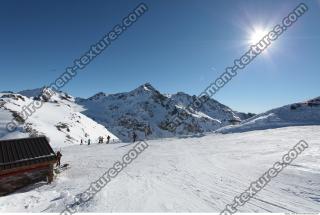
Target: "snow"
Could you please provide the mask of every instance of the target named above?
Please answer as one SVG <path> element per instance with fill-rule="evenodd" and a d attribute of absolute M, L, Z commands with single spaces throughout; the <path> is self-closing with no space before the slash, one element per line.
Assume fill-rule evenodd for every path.
<path fill-rule="evenodd" d="M 237 112 L 211 98 L 198 110 L 186 109 L 197 98 L 181 92 L 171 95 L 162 94 L 148 83 L 129 92 L 113 94 L 99 93 L 87 99 L 75 98 L 63 92 L 55 92 L 50 99 L 44 97 L 45 87 L 16 93 L 0 93 L 0 139 L 26 137 L 32 135 L 46 135 L 54 149 L 63 151 L 62 163 L 69 163 L 71 168 L 58 175 L 52 184 L 38 183 L 19 190 L 13 194 L 0 198 L 0 212 L 62 212 L 66 205 L 74 202 L 74 196 L 84 191 L 128 151 L 133 145 L 118 142 L 120 137 L 123 141 L 131 141 L 130 135 L 134 130 L 140 139 L 145 138 L 144 133 L 146 126 L 153 132 L 148 138 L 149 148 L 113 180 L 91 200 L 78 208 L 80 212 L 219 212 L 238 195 L 248 188 L 251 182 L 257 179 L 297 143 L 302 139 L 306 140 L 310 146 L 302 155 L 275 178 L 255 198 L 239 209 L 240 212 L 296 212 L 303 213 L 320 212 L 319 153 L 320 141 L 320 97 L 304 102 L 284 106 L 256 115 Z M 43 100 L 43 106 L 34 113 L 13 132 L 8 132 L 5 125 L 13 119 L 13 114 L 19 113 L 23 108 L 36 100 Z M 164 122 L 183 112 L 187 115 L 187 119 L 173 132 L 165 130 Z M 99 135 L 105 137 L 111 135 L 111 144 L 97 144 Z M 85 141 L 91 139 L 92 145 L 79 145 L 81 139 Z M 231 126 L 230 121 L 236 120 L 243 120 L 239 125 Z"/>
<path fill-rule="evenodd" d="M 144 132 L 146 127 L 150 128 L 151 133 L 148 138 L 158 138 L 171 137 L 181 135 L 188 135 L 197 133 L 213 131 L 223 126 L 230 124 L 230 120 L 240 119 L 238 114 L 244 117 L 246 114 L 236 112 L 214 100 L 210 99 L 198 110 L 186 109 L 194 102 L 195 96 L 191 96 L 185 93 L 180 92 L 176 94 L 172 95 L 163 94 L 157 91 L 151 84 L 147 83 L 129 92 L 105 95 L 107 94 L 101 92 L 87 99 L 76 99 L 76 104 L 82 107 L 78 111 L 103 125 L 123 141 L 131 141 L 131 135 L 133 131 L 140 137 L 144 137 Z M 177 128 L 175 132 L 169 131 L 166 127 L 169 121 L 172 122 L 175 117 L 183 113 L 187 115 L 186 119 Z"/>
<path fill-rule="evenodd" d="M 38 109 L 30 116 L 26 119 L 24 124 L 19 125 L 17 131 L 13 132 L 7 131 L 6 124 L 11 121 L 13 117 L 11 112 L 14 111 L 18 113 L 22 111 L 23 107 L 35 101 L 27 97 L 16 94 L 10 94 L 16 97 L 14 98 L 2 98 L 5 102 L 2 108 L 0 106 L 0 139 L 7 139 L 23 137 L 27 137 L 30 135 L 45 135 L 50 139 L 54 148 L 58 148 L 72 144 L 80 144 L 81 138 L 85 143 L 89 138 L 93 142 L 97 142 L 99 136 L 103 136 L 105 140 L 108 135 L 111 137 L 111 141 L 118 141 L 118 138 L 101 125 L 77 111 L 78 107 L 74 103 L 72 98 L 70 100 L 61 99 L 61 94 L 55 94 L 52 98 L 56 102 L 43 102 L 42 107 Z M 0 94 L 1 98 L 4 94 Z"/>
<path fill-rule="evenodd" d="M 226 125 L 230 125 L 233 120 L 238 120 L 247 118 L 247 114 L 234 111 L 228 107 L 210 98 L 198 111 L 188 107 L 195 101 L 196 97 L 181 92 L 171 95 L 166 95 L 158 92 L 151 84 L 147 83 L 129 92 L 113 94 L 107 94 L 102 91 L 87 99 L 76 98 L 64 92 L 57 92 L 45 87 L 34 89 L 21 91 L 18 93 L 0 93 L 0 100 L 0 138 L 4 139 L 40 135 L 45 135 L 61 144 L 53 146 L 58 147 L 70 144 L 79 144 L 81 139 L 95 141 L 101 136 L 105 138 L 109 135 L 112 139 L 130 142 L 134 131 L 140 138 L 145 137 L 145 130 L 149 131 L 148 138 L 163 138 L 188 135 L 200 134 L 204 132 L 211 132 Z M 11 133 L 6 131 L 6 124 L 13 119 L 13 114 L 17 114 L 21 112 L 23 108 L 33 102 L 39 100 L 43 102 L 43 106 L 38 110 L 22 124 L 18 126 L 18 131 Z M 185 120 L 173 131 L 168 130 L 168 124 L 173 121 L 177 116 L 184 116 Z M 49 91 L 51 95 L 49 99 L 47 94 Z"/>
<path fill-rule="evenodd" d="M 30 98 L 32 97 L 36 97 L 42 94 L 42 92 L 44 88 L 38 88 L 34 89 L 24 90 L 17 93 Z"/>
<path fill-rule="evenodd" d="M 248 188 L 251 182 L 257 179 L 296 144 L 302 139 L 308 142 L 309 146 L 292 164 L 285 169 L 264 188 L 256 197 L 240 208 L 239 212 L 288 212 L 309 213 L 320 212 L 320 169 L 319 165 L 320 126 L 297 126 L 274 129 L 227 134 L 208 134 L 199 138 L 194 137 L 186 138 L 169 138 L 148 141 L 149 147 L 92 199 L 84 205 L 79 206 L 79 212 L 219 212 L 238 195 Z M 133 145 L 120 144 L 71 145 L 62 148 L 62 163 L 69 163 L 71 168 L 59 175 L 51 185 L 39 183 L 20 190 L 13 194 L 0 198 L 0 212 L 60 212 L 65 209 L 65 204 L 73 203 L 73 196 L 84 191 L 108 169 L 126 153 L 130 150 Z"/>
<path fill-rule="evenodd" d="M 288 105 L 270 110 L 264 113 L 259 114 L 255 116 L 243 121 L 238 125 L 232 126 L 228 126 L 218 129 L 217 132 L 224 133 L 242 132 L 249 131 L 265 129 L 276 128 L 288 126 L 314 125 L 320 125 L 320 98 L 317 98 L 304 102 Z"/>
<path fill-rule="evenodd" d="M 0 139 L 2 139 L 21 138 L 26 137 L 29 135 L 25 133 L 22 133 L 18 128 L 17 131 L 12 132 L 8 132 L 6 125 L 12 120 L 12 116 L 10 111 L 3 109 L 0 108 L 0 137 L 3 137 Z"/>

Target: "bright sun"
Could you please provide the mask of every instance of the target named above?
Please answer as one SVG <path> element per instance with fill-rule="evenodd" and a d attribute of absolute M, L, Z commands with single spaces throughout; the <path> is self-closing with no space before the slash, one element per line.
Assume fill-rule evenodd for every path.
<path fill-rule="evenodd" d="M 249 41 L 250 44 L 253 45 L 257 44 L 261 39 L 264 39 L 262 38 L 268 34 L 268 32 L 267 31 L 261 28 L 256 28 L 258 29 L 254 29 L 251 33 Z"/>

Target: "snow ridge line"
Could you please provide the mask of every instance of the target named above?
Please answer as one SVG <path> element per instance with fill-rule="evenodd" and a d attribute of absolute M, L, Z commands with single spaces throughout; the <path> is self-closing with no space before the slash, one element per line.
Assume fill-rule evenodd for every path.
<path fill-rule="evenodd" d="M 250 184 L 249 188 L 239 195 L 235 197 L 232 203 L 226 205 L 224 210 L 219 214 L 221 215 L 231 215 L 237 212 L 239 206 L 243 206 L 243 205 L 251 200 L 259 192 L 266 187 L 266 185 L 270 182 L 272 178 L 276 177 L 282 170 L 293 162 L 303 151 L 309 147 L 308 143 L 304 140 L 300 140 L 293 148 L 289 150 L 289 152 L 283 155 L 281 161 L 278 161 L 262 175 L 259 179 L 255 181 Z M 291 210 L 287 209 L 285 209 L 291 212 L 293 212 Z M 259 200 L 262 201 L 264 200 Z"/>
<path fill-rule="evenodd" d="M 131 149 L 124 155 L 122 157 L 122 161 L 116 161 L 113 166 L 106 171 L 97 181 L 91 183 L 89 188 L 82 193 L 76 195 L 74 199 L 74 203 L 67 205 L 65 210 L 60 213 L 62 215 L 71 215 L 77 212 L 77 208 L 78 209 L 80 205 L 82 205 L 90 200 L 99 192 L 114 178 L 121 172 L 131 163 L 143 152 L 149 147 L 148 143 L 144 141 L 140 141 Z"/>

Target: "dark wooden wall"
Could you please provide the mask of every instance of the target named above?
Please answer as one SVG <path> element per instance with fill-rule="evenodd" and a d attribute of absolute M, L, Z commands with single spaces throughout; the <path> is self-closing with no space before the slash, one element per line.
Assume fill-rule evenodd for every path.
<path fill-rule="evenodd" d="M 0 176 L 0 196 L 2 196 L 13 192 L 19 189 L 20 188 L 30 185 L 37 182 L 50 180 L 47 182 L 51 182 L 53 174 L 53 165 L 49 164 L 49 166 L 47 163 L 47 165 L 28 170 L 22 170 L 5 175 Z"/>

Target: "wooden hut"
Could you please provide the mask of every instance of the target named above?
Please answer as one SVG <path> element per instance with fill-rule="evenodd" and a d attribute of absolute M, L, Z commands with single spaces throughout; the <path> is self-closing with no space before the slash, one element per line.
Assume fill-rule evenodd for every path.
<path fill-rule="evenodd" d="M 51 183 L 53 179 L 53 167 L 56 160 L 56 156 L 48 141 L 47 137 L 35 137 L 33 138 L 29 138 L 5 140 L 0 141 L 0 196 L 2 196 L 12 192 L 18 189 L 36 182 L 45 181 Z"/>

